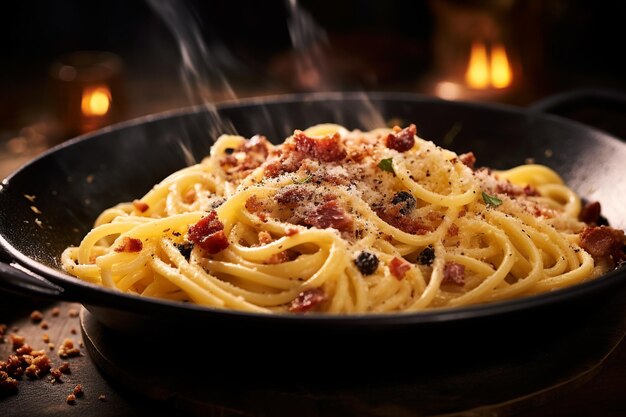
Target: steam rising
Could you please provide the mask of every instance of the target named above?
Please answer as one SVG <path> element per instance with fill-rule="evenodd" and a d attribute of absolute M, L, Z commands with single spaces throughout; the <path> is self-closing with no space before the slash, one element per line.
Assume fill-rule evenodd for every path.
<path fill-rule="evenodd" d="M 214 104 L 218 92 L 221 99 L 237 99 L 233 89 L 217 63 L 224 51 L 225 45 L 207 46 L 203 40 L 197 15 L 183 2 L 168 0 L 146 0 L 152 9 L 160 16 L 175 37 L 181 56 L 181 79 L 187 96 L 192 104 L 205 106 L 210 128 L 208 134 L 214 139 L 224 133 L 236 133 L 236 129 L 229 120 L 224 120 L 218 113 Z M 317 24 L 311 15 L 300 7 L 297 0 L 285 0 L 289 15 L 287 25 L 294 50 L 296 75 L 301 86 L 310 91 L 339 90 L 338 84 L 330 69 L 327 52 L 329 45 L 326 33 L 321 26 Z M 269 128 L 270 132 L 257 132 L 263 134 L 283 132 L 292 133 L 294 128 L 305 128 L 316 123 L 329 122 L 343 124 L 350 128 L 372 129 L 385 126 L 385 122 L 365 92 L 360 92 L 354 106 L 328 106 L 334 110 L 332 120 L 317 120 L 315 113 L 308 116 L 306 126 L 293 126 L 292 122 L 276 115 L 272 116 L 269 111 L 262 112 L 265 128 Z M 182 151 L 189 165 L 195 163 L 191 149 L 190 137 L 182 137 L 180 141 Z M 353 121 L 356 113 L 360 126 L 349 126 L 348 119 Z M 249 121 L 251 127 L 259 126 L 260 119 Z M 273 139 L 282 140 L 285 136 L 280 136 Z"/>
<path fill-rule="evenodd" d="M 181 79 L 187 96 L 192 104 L 204 106 L 207 110 L 210 129 L 209 135 L 214 139 L 224 133 L 236 133 L 235 129 L 230 122 L 221 118 L 218 114 L 214 104 L 215 92 L 219 91 L 224 98 L 235 99 L 236 95 L 205 44 L 202 38 L 196 15 L 181 2 L 166 0 L 147 0 L 148 3 L 166 24 L 171 31 L 177 42 L 181 56 L 181 65 L 180 69 Z M 192 158 L 188 147 L 182 145 L 187 159 Z M 187 161 L 192 164 L 196 161 Z"/>
<path fill-rule="evenodd" d="M 327 53 L 328 39 L 325 31 L 313 18 L 308 12 L 300 7 L 297 0 L 286 0 L 289 11 L 288 27 L 296 58 L 295 64 L 296 74 L 301 85 L 311 91 L 318 91 L 332 89 L 337 89 L 337 84 L 329 68 L 329 59 Z M 379 110 L 375 108 L 366 92 L 359 92 L 358 97 L 361 101 L 358 108 L 347 109 L 350 111 L 359 111 L 358 118 L 363 129 L 372 129 L 386 126 Z M 344 114 L 337 112 L 335 120 L 327 121 L 346 125 Z"/>

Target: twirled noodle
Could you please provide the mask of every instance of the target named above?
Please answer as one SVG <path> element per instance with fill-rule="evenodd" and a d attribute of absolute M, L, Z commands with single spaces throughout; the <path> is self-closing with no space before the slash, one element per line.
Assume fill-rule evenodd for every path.
<path fill-rule="evenodd" d="M 344 313 L 414 311 L 432 308 L 464 306 L 549 291 L 593 278 L 609 269 L 610 262 L 599 263 L 580 246 L 580 234 L 586 225 L 578 220 L 582 202 L 554 171 L 542 165 L 524 165 L 505 171 L 473 170 L 473 154 L 458 155 L 417 137 L 414 127 L 350 132 L 340 125 L 326 124 L 295 132 L 283 145 L 275 146 L 259 135 L 251 139 L 230 135 L 219 137 L 206 160 L 170 175 L 139 200 L 118 205 L 103 212 L 78 247 L 67 247 L 61 258 L 64 270 L 83 280 L 137 295 L 192 302 L 209 307 L 269 313 L 282 311 Z"/>

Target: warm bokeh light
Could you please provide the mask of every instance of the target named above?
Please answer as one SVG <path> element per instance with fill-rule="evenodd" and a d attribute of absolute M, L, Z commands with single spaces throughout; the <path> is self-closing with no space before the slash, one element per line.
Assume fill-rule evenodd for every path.
<path fill-rule="evenodd" d="M 512 70 L 504 46 L 500 44 L 495 44 L 491 50 L 491 83 L 494 88 L 504 88 L 509 86 L 512 81 Z"/>
<path fill-rule="evenodd" d="M 96 87 L 84 88 L 82 95 L 81 107 L 82 113 L 86 116 L 102 116 L 108 113 L 111 103 L 111 94 L 109 88 L 105 86 L 100 86 Z"/>
<path fill-rule="evenodd" d="M 470 87 L 478 89 L 484 89 L 488 87 L 489 83 L 489 71 L 486 46 L 481 42 L 473 42 L 470 53 L 470 57 L 468 66 L 465 77 L 467 85 Z"/>
<path fill-rule="evenodd" d="M 466 83 L 469 87 L 476 89 L 485 89 L 491 86 L 498 89 L 506 88 L 511 85 L 513 77 L 511 66 L 505 49 L 502 44 L 496 44 L 491 47 L 488 55 L 488 51 L 485 43 L 479 42 L 473 42 L 471 48 L 469 61 L 465 77 Z"/>

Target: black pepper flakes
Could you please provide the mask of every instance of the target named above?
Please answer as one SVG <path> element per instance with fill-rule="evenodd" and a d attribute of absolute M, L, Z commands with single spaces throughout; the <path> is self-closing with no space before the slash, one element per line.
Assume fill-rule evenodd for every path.
<path fill-rule="evenodd" d="M 185 242 L 187 243 L 177 244 L 176 246 L 178 250 L 185 259 L 188 260 L 190 259 L 191 252 L 194 246 L 192 242 Z"/>
<path fill-rule="evenodd" d="M 416 205 L 416 200 L 412 194 L 406 191 L 400 191 L 394 195 L 392 200 L 392 204 L 396 205 L 397 204 L 401 204 L 404 206 L 399 210 L 402 215 L 406 215 L 410 213 L 414 209 Z"/>
<path fill-rule="evenodd" d="M 379 264 L 379 259 L 374 254 L 364 251 L 362 251 L 357 257 L 354 261 L 355 264 L 359 270 L 363 275 L 370 275 L 374 273 L 377 269 Z"/>
<path fill-rule="evenodd" d="M 421 252 L 418 257 L 418 262 L 422 265 L 426 265 L 430 266 L 433 262 L 435 258 L 435 252 L 434 248 L 430 245 L 425 248 Z"/>

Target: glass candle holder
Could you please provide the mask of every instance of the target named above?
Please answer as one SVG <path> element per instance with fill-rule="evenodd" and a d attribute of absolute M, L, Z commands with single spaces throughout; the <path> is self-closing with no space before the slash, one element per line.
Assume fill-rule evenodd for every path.
<path fill-rule="evenodd" d="M 51 66 L 56 112 L 66 138 L 89 132 L 124 119 L 125 109 L 125 97 L 123 81 L 124 66 L 121 58 L 117 55 L 109 52 L 89 51 L 79 51 L 60 56 Z"/>

